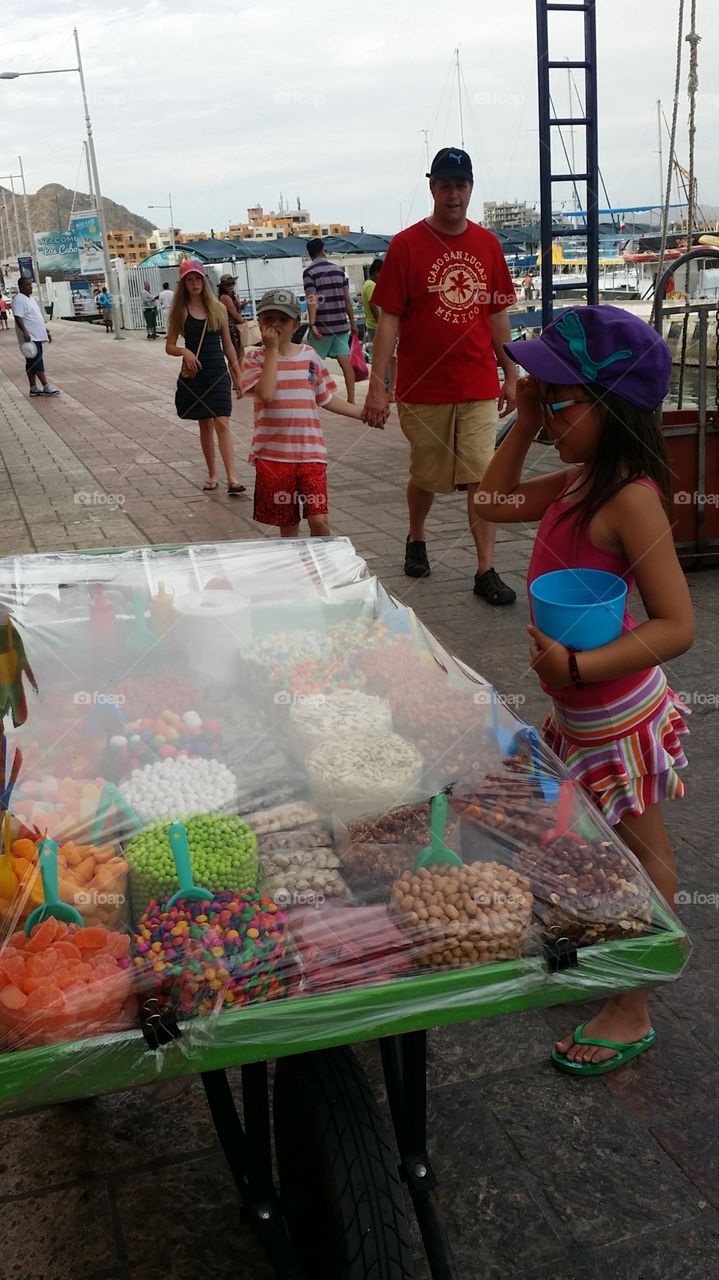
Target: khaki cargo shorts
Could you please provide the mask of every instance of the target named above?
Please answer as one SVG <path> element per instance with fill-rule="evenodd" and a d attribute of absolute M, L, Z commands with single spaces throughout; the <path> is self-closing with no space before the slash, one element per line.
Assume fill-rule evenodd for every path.
<path fill-rule="evenodd" d="M 418 488 L 434 493 L 451 493 L 459 486 L 480 483 L 494 453 L 498 418 L 497 399 L 493 398 L 447 405 L 398 403 L 398 412 L 402 431 L 410 443 L 410 478 Z"/>

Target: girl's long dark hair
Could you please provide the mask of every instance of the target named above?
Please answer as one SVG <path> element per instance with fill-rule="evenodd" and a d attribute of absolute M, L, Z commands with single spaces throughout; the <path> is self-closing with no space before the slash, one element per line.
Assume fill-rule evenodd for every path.
<path fill-rule="evenodd" d="M 586 385 L 587 394 L 600 406 L 602 416 L 601 433 L 594 458 L 589 469 L 587 493 L 574 505 L 570 506 L 558 517 L 558 521 L 568 518 L 576 519 L 579 528 L 585 531 L 596 513 L 625 486 L 643 477 L 653 479 L 658 486 L 667 512 L 669 508 L 670 486 L 670 471 L 661 424 L 661 405 L 656 411 L 646 411 L 630 403 L 621 396 L 594 383 Z"/>

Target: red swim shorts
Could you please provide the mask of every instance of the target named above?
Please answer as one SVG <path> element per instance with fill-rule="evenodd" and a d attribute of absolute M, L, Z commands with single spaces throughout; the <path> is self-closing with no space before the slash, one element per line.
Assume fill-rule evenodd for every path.
<path fill-rule="evenodd" d="M 304 517 L 328 514 L 326 467 L 325 463 L 288 463 L 258 459 L 255 463 L 254 519 L 260 523 L 281 527 L 288 527 L 297 524 Z"/>

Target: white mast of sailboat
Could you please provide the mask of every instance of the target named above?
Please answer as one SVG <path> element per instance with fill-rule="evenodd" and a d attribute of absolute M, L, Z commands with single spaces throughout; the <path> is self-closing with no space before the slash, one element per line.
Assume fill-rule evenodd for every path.
<path fill-rule="evenodd" d="M 463 107 L 462 109 L 462 87 L 460 61 L 460 50 L 458 45 L 454 50 L 456 63 L 457 85 L 459 113 L 460 135 L 460 146 L 464 149 Z"/>

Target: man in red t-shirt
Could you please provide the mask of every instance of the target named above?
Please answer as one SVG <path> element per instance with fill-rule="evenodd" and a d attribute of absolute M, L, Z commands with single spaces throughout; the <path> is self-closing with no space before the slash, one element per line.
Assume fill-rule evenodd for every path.
<path fill-rule="evenodd" d="M 392 238 L 372 301 L 382 310 L 374 341 L 370 383 L 363 416 L 368 425 L 379 426 L 387 409 L 386 374 L 399 335 L 397 397 L 401 429 L 410 442 L 410 476 L 407 489 L 410 528 L 406 546 L 405 573 L 413 577 L 427 577 L 430 571 L 423 528 L 435 494 L 467 489 L 469 523 L 479 557 L 473 592 L 495 606 L 513 603 L 517 593 L 500 579 L 493 566 L 494 526 L 483 520 L 477 498 L 480 483 L 494 451 L 498 414 L 514 407 L 516 371 L 502 344 L 512 339 L 506 309 L 516 300 L 511 277 L 499 243 L 494 235 L 465 217 L 474 184 L 470 157 L 461 149 L 444 148 L 434 158 L 429 176 L 434 205 L 432 215 Z M 504 382 L 500 391 L 497 364 L 504 370 Z"/>

